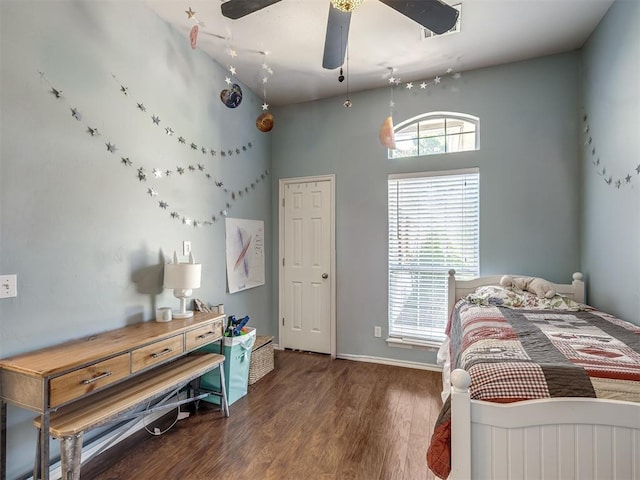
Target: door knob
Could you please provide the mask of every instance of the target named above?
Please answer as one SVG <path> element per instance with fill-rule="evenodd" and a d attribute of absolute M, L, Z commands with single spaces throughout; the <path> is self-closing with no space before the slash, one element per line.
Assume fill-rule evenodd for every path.
<path fill-rule="evenodd" d="M 328 274 L 327 273 L 323 273 L 322 276 L 323 279 L 327 279 L 328 278 Z"/>

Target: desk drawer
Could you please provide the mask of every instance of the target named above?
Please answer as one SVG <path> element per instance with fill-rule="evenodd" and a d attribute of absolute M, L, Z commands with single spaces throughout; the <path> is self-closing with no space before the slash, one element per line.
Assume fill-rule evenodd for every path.
<path fill-rule="evenodd" d="M 222 337 L 222 324 L 219 320 L 186 332 L 186 350 L 189 351 L 218 339 Z"/>
<path fill-rule="evenodd" d="M 162 363 L 170 359 L 180 355 L 184 352 L 184 335 L 177 335 L 175 336 L 132 351 L 132 360 L 131 369 L 132 373 L 142 370 L 153 365 Z"/>
<path fill-rule="evenodd" d="M 50 406 L 53 407 L 82 396 L 127 377 L 129 374 L 130 360 L 129 354 L 127 353 L 80 369 L 50 380 Z"/>

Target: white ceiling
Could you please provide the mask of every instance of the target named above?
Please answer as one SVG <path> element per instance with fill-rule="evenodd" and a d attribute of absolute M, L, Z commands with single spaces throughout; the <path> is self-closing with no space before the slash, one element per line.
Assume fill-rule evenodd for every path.
<path fill-rule="evenodd" d="M 350 92 L 388 86 L 390 72 L 403 83 L 429 81 L 450 69 L 459 72 L 572 50 L 582 46 L 614 0 L 461 0 L 447 0 L 450 4 L 462 3 L 461 32 L 423 40 L 420 26 L 377 0 L 367 0 L 352 14 L 348 47 L 348 72 L 346 62 L 344 69 Z M 303 102 L 346 93 L 347 81 L 338 83 L 338 70 L 323 70 L 322 60 L 329 0 L 284 0 L 238 20 L 224 18 L 220 10 L 221 0 L 146 0 L 152 10 L 182 33 L 188 43 L 189 30 L 198 22 L 200 30 L 197 46 L 226 68 L 235 67 L 236 75 L 228 74 L 232 80 L 237 79 L 261 97 L 266 93 L 267 102 L 272 106 Z M 186 12 L 190 8 L 196 14 L 190 19 Z M 228 54 L 231 49 L 238 54 L 234 57 Z M 262 65 L 267 64 L 271 72 Z"/>

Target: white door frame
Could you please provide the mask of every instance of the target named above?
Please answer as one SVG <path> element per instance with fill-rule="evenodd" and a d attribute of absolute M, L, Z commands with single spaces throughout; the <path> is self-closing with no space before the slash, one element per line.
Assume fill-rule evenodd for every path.
<path fill-rule="evenodd" d="M 285 195 L 285 189 L 287 185 L 306 182 L 323 181 L 329 181 L 330 185 L 330 270 L 329 274 L 330 286 L 330 334 L 331 338 L 330 347 L 331 358 L 336 359 L 336 282 L 335 227 L 335 174 L 292 178 L 279 179 L 279 253 L 278 258 L 279 270 L 279 290 L 278 319 L 279 345 L 284 345 L 282 324 L 284 313 L 283 307 L 285 286 L 284 281 L 284 265 L 283 267 L 285 230 L 283 199 Z"/>

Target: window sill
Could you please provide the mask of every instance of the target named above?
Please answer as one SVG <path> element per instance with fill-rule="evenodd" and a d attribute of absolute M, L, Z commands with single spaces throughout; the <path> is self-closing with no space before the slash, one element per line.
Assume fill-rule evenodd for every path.
<path fill-rule="evenodd" d="M 386 339 L 387 345 L 392 347 L 409 349 L 416 348 L 422 348 L 430 350 L 438 350 L 441 346 L 443 342 L 429 341 L 422 341 L 414 339 L 407 339 L 391 337 Z"/>

